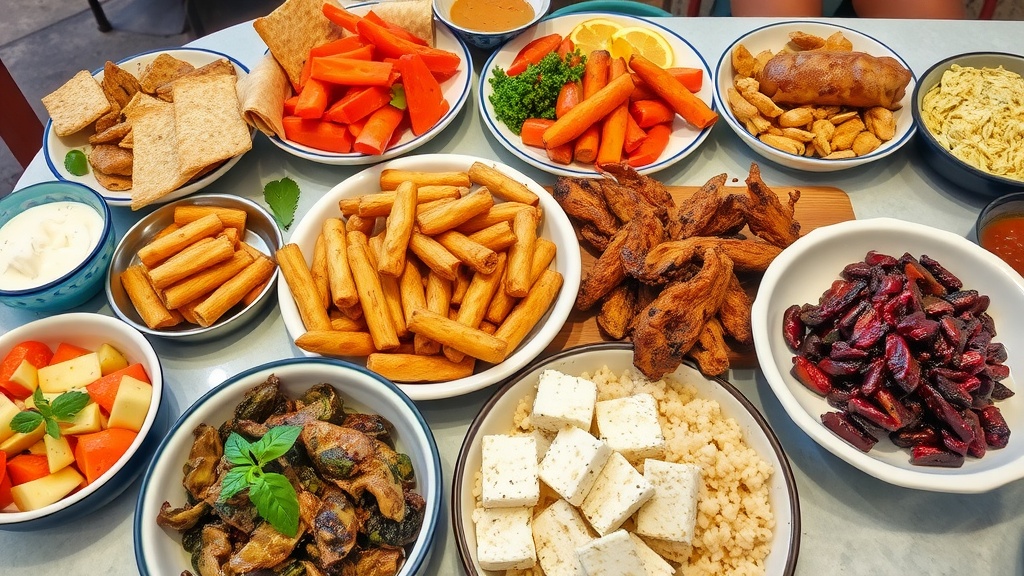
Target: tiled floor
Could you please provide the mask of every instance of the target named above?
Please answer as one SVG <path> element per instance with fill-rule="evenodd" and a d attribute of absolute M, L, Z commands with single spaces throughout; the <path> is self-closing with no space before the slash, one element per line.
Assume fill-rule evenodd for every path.
<path fill-rule="evenodd" d="M 40 117 L 47 117 L 39 99 L 57 87 L 79 70 L 100 68 L 107 59 L 115 61 L 146 50 L 184 44 L 195 37 L 184 28 L 184 19 L 179 0 L 101 0 L 115 29 L 106 33 L 100 33 L 85 0 L 4 0 L 0 20 L 0 57 Z M 197 2 L 200 18 L 208 33 L 268 12 L 282 0 L 189 0 Z M 11 191 L 23 171 L 5 145 L 0 145 L 0 194 Z M 1024 0 L 999 0 L 995 19 L 1024 20 Z M 659 4 L 677 13 L 683 13 L 689 0 L 654 0 L 649 3 Z M 966 0 L 969 14 L 976 15 L 983 0 Z M 702 14 L 709 12 L 712 0 L 702 0 Z M 164 34 L 144 33 L 155 28 L 163 28 Z M 563 5 L 571 2 L 567 0 L 555 0 L 554 4 Z"/>

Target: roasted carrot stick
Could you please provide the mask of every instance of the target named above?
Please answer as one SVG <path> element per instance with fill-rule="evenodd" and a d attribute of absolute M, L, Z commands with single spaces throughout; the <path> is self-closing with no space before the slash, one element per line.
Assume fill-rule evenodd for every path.
<path fill-rule="evenodd" d="M 389 63 L 370 61 L 339 56 L 328 56 L 313 59 L 310 77 L 316 79 L 336 84 L 347 85 L 376 86 L 390 86 L 393 81 L 392 76 L 393 65 Z"/>
<path fill-rule="evenodd" d="M 559 94 L 556 99 L 555 112 L 557 118 L 564 115 L 581 101 L 581 94 L 582 90 L 579 83 L 570 81 L 565 83 L 560 90 Z"/>
<path fill-rule="evenodd" d="M 611 60 L 610 53 L 604 50 L 596 50 L 591 52 L 587 60 L 582 81 L 583 99 L 589 98 L 606 85 L 608 80 L 609 66 Z M 600 127 L 595 125 L 588 128 L 576 139 L 574 154 L 574 160 L 585 163 L 592 163 L 596 160 L 600 137 Z"/>
<path fill-rule="evenodd" d="M 314 47 L 310 51 L 310 57 L 319 57 L 335 55 L 351 51 L 366 45 L 364 41 L 358 36 L 349 36 Z"/>
<path fill-rule="evenodd" d="M 675 117 L 675 112 L 669 106 L 660 100 L 642 100 L 634 101 L 629 104 L 629 111 L 637 123 L 640 128 L 648 128 L 654 125 L 672 121 Z"/>
<path fill-rule="evenodd" d="M 405 54 L 415 53 L 420 55 L 424 62 L 435 74 L 450 75 L 457 71 L 462 62 L 458 54 L 440 49 L 423 46 L 400 38 L 385 28 L 361 18 L 357 23 L 358 34 L 375 47 L 378 54 L 384 57 L 397 58 Z"/>
<path fill-rule="evenodd" d="M 704 129 L 714 124 L 719 116 L 705 103 L 684 87 L 679 81 L 666 71 L 642 56 L 634 54 L 630 61 L 630 66 L 644 82 L 648 85 L 679 114 L 690 123 L 699 129 Z"/>
<path fill-rule="evenodd" d="M 546 154 L 550 160 L 558 164 L 567 165 L 571 163 L 573 159 L 573 155 L 574 147 L 572 141 L 553 148 L 546 148 Z"/>
<path fill-rule="evenodd" d="M 703 81 L 703 70 L 699 68 L 679 67 L 665 69 L 689 90 L 694 93 L 700 91 Z M 634 81 L 636 85 L 633 96 L 631 94 L 631 100 L 639 100 L 650 99 L 658 97 L 647 84 L 640 80 L 638 75 L 634 74 Z"/>
<path fill-rule="evenodd" d="M 330 98 L 331 88 L 329 84 L 313 78 L 307 79 L 303 88 L 299 95 L 294 107 L 294 115 L 306 119 L 318 119 L 322 117 L 326 108 Z"/>
<path fill-rule="evenodd" d="M 369 10 L 364 17 L 367 20 L 385 28 L 392 33 L 405 40 L 424 46 L 429 46 L 427 41 L 411 33 L 403 27 L 386 21 L 379 17 L 373 10 Z"/>
<path fill-rule="evenodd" d="M 327 118 L 332 121 L 344 124 L 349 124 L 364 118 L 391 101 L 391 88 L 383 86 L 374 86 L 364 87 L 354 86 L 348 93 L 331 106 L 327 113 Z"/>
<path fill-rule="evenodd" d="M 632 153 L 642 142 L 646 138 L 647 134 L 637 123 L 630 113 L 626 120 L 626 131 L 623 149 L 628 154 Z"/>
<path fill-rule="evenodd" d="M 357 24 L 362 18 L 343 8 L 329 2 L 324 2 L 322 9 L 325 16 L 332 22 L 350 32 L 357 33 Z"/>
<path fill-rule="evenodd" d="M 543 138 L 547 148 L 553 148 L 574 140 L 589 127 L 605 117 L 613 110 L 627 100 L 634 87 L 631 75 L 623 74 L 610 82 L 590 98 L 584 100 L 555 122 L 544 134 Z"/>
<path fill-rule="evenodd" d="M 667 146 L 672 131 L 670 125 L 666 124 L 660 124 L 650 128 L 647 132 L 647 136 L 636 149 L 628 158 L 628 164 L 633 167 L 638 167 L 645 166 L 654 162 L 658 159 Z"/>
<path fill-rule="evenodd" d="M 605 119 L 602 123 L 600 141 L 596 160 L 596 164 L 614 164 L 621 161 L 625 138 L 627 117 L 629 116 L 628 98 L 617 106 Z M 609 79 L 614 79 L 627 74 L 626 64 L 623 58 L 617 58 L 612 61 L 609 71 Z"/>
<path fill-rule="evenodd" d="M 343 125 L 317 119 L 309 120 L 303 119 L 296 116 L 287 116 L 282 119 L 286 139 L 311 147 L 332 152 L 343 153 L 351 152 L 353 137 Z"/>
<path fill-rule="evenodd" d="M 447 109 L 447 105 L 440 85 L 420 56 L 416 54 L 408 54 L 399 58 L 396 67 L 401 76 L 406 98 L 409 119 L 413 133 L 418 136 L 427 132 L 441 119 Z"/>
<path fill-rule="evenodd" d="M 389 104 L 380 108 L 370 116 L 353 145 L 353 151 L 365 154 L 381 154 L 388 147 L 393 135 L 404 116 L 404 112 Z"/>
<path fill-rule="evenodd" d="M 511 64 L 506 71 L 507 76 L 515 76 L 521 73 L 531 64 L 537 64 L 548 54 L 557 50 L 562 41 L 562 37 L 557 34 L 553 34 L 537 38 L 524 46 L 516 56 Z"/>
<path fill-rule="evenodd" d="M 520 133 L 523 144 L 525 145 L 544 148 L 542 136 L 544 131 L 554 123 L 554 120 L 541 118 L 531 118 L 524 121 Z"/>
<path fill-rule="evenodd" d="M 294 116 L 294 110 L 300 96 L 296 95 L 289 98 L 284 101 L 283 112 L 283 116 Z"/>

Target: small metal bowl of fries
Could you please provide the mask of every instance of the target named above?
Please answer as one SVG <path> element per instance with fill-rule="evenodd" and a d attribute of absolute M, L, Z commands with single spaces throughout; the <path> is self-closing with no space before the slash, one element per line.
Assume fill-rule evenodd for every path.
<path fill-rule="evenodd" d="M 845 27 L 813 21 L 799 21 L 767 25 L 742 36 L 730 45 L 719 60 L 716 77 L 715 98 L 726 122 L 739 137 L 758 154 L 785 167 L 812 172 L 831 172 L 859 166 L 891 154 L 909 141 L 916 128 L 909 107 L 917 80 L 908 64 L 887 46 L 869 36 Z"/>
<path fill-rule="evenodd" d="M 278 288 L 281 314 L 290 337 L 305 354 L 337 357 L 361 363 L 395 383 L 414 400 L 447 398 L 475 391 L 500 382 L 540 354 L 559 333 L 575 302 L 581 274 L 580 250 L 574 229 L 562 209 L 540 185 L 512 168 L 492 160 L 459 155 L 436 154 L 405 157 L 369 168 L 332 188 L 311 208 L 293 230 L 290 243 L 277 253 L 283 279 Z"/>
<path fill-rule="evenodd" d="M 277 278 L 277 266 L 273 255 L 283 245 L 283 237 L 273 217 L 255 202 L 237 196 L 221 194 L 203 194 L 165 205 L 142 219 L 127 232 L 115 250 L 107 278 L 106 292 L 111 308 L 118 317 L 146 334 L 185 341 L 200 341 L 222 336 L 242 326 L 267 304 Z"/>

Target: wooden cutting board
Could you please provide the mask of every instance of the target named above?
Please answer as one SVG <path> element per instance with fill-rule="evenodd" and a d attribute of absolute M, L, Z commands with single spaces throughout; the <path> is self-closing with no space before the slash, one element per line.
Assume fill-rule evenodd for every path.
<path fill-rule="evenodd" d="M 819 227 L 855 219 L 855 215 L 848 195 L 842 190 L 833 187 L 811 186 L 789 187 L 771 186 L 783 202 L 787 202 L 790 191 L 797 188 L 801 194 L 795 210 L 796 219 L 800 222 L 802 234 Z M 595 318 L 600 306 L 596 306 L 584 313 L 574 309 L 558 334 L 546 349 L 546 354 L 583 344 L 612 340 L 599 329 Z M 757 365 L 752 345 L 740 350 L 735 350 L 731 358 L 731 368 L 751 368 Z M 698 186 L 670 187 L 669 189 L 678 206 L 698 190 Z M 581 245 L 582 269 L 584 278 L 587 274 L 599 253 Z M 742 187 L 726 187 L 727 191 L 743 192 Z M 752 285 L 748 287 L 753 299 L 756 285 Z"/>

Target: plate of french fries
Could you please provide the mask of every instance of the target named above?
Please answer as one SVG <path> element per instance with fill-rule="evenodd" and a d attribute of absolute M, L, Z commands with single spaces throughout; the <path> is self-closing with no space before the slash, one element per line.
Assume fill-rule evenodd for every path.
<path fill-rule="evenodd" d="M 134 225 L 120 241 L 113 256 L 106 284 L 107 298 L 115 314 L 141 332 L 162 337 L 187 341 L 200 341 L 222 336 L 240 327 L 269 302 L 279 273 L 273 255 L 283 243 L 282 235 L 272 216 L 255 202 L 238 196 L 223 194 L 201 194 L 161 206 Z"/>
<path fill-rule="evenodd" d="M 719 60 L 714 90 L 719 111 L 730 128 L 757 153 L 770 160 L 786 167 L 815 172 L 830 172 L 858 166 L 887 156 L 908 142 L 915 132 L 910 106 L 916 78 L 906 61 L 880 41 L 857 31 L 837 25 L 810 21 L 795 21 L 764 26 L 742 36 L 729 46 Z M 844 103 L 830 100 L 835 98 L 848 99 Z"/>
<path fill-rule="evenodd" d="M 100 193 L 110 205 L 141 208 L 149 204 L 171 202 L 198 191 L 220 178 L 251 148 L 252 133 L 239 113 L 236 83 L 248 73 L 247 67 L 228 55 L 200 48 L 163 49 L 139 54 L 90 72 L 82 71 L 42 99 L 50 115 L 45 128 L 43 152 L 49 169 L 58 178 L 82 183 Z M 68 154 L 81 152 L 87 160 L 75 170 L 66 162 Z M 177 105 L 174 101 L 175 92 L 180 97 Z"/>
<path fill-rule="evenodd" d="M 501 381 L 539 355 L 555 337 L 571 311 L 579 285 L 581 269 L 579 245 L 568 217 L 541 186 L 513 168 L 494 161 L 470 156 L 437 154 L 405 157 L 371 167 L 331 188 L 296 225 L 289 243 L 276 253 L 284 281 L 277 286 L 281 313 L 290 337 L 304 354 L 336 357 L 359 363 L 395 382 L 414 400 L 444 399 L 478 390 Z"/>
<path fill-rule="evenodd" d="M 520 52 L 532 41 L 554 34 L 567 38 L 576 26 L 589 20 L 608 20 L 623 28 L 647 28 L 660 35 L 672 50 L 671 65 L 665 72 L 673 72 L 686 68 L 698 74 L 692 94 L 701 101 L 706 112 L 714 114 L 712 78 L 709 65 L 693 46 L 677 33 L 650 20 L 621 14 L 601 13 L 585 13 L 559 16 L 542 20 L 534 27 L 508 41 L 492 54 L 482 69 L 477 92 L 478 104 L 486 126 L 500 144 L 528 164 L 552 174 L 568 176 L 599 176 L 595 163 L 599 160 L 582 151 L 581 141 L 592 141 L 586 133 L 557 149 L 570 148 L 567 156 L 546 149 L 524 143 L 522 132 L 518 134 L 500 120 L 490 99 L 495 91 L 490 81 L 497 67 L 507 71 Z M 626 65 L 626 71 L 633 79 L 629 97 L 624 103 L 627 109 L 637 106 L 637 102 L 655 102 L 668 111 L 667 123 L 644 126 L 641 138 L 648 137 L 666 127 L 667 143 L 645 159 L 630 163 L 643 175 L 667 168 L 694 152 L 709 135 L 714 120 L 699 128 L 676 113 Z M 603 156 L 610 163 L 631 161 L 631 157 L 639 158 L 638 148 L 627 151 L 628 142 L 616 159 Z M 601 127 L 603 117 L 589 117 L 585 114 L 578 121 L 593 127 Z M 611 125 L 625 126 L 627 122 L 624 116 Z M 610 53 L 609 66 L 612 70 L 617 56 Z M 588 91 L 586 78 L 581 81 L 582 91 Z M 631 117 L 639 117 L 635 110 L 626 110 Z M 600 151 L 600 140 L 590 148 Z M 674 92 L 687 89 L 677 85 Z M 631 132 L 637 121 L 629 122 Z"/>

